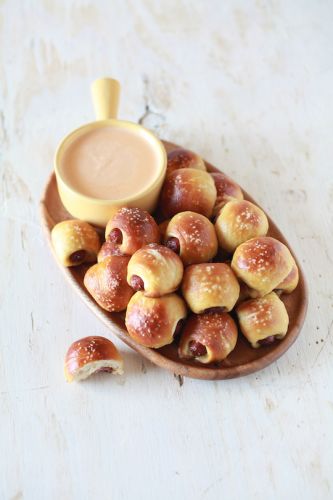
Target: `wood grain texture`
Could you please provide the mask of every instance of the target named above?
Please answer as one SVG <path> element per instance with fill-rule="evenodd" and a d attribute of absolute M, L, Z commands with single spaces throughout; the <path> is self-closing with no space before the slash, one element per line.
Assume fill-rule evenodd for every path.
<path fill-rule="evenodd" d="M 240 334 L 236 347 L 226 359 L 218 364 L 206 366 L 194 361 L 179 359 L 176 342 L 156 350 L 147 348 L 140 345 L 128 336 L 124 321 L 124 313 L 116 313 L 112 314 L 99 307 L 87 291 L 83 283 L 84 275 L 89 266 L 85 265 L 67 269 L 57 262 L 67 280 L 73 287 L 79 296 L 102 322 L 107 325 L 111 332 L 116 335 L 124 342 L 150 361 L 163 368 L 170 370 L 177 375 L 207 380 L 217 380 L 234 378 L 257 372 L 278 359 L 293 344 L 300 332 L 304 321 L 308 302 L 307 285 L 300 265 L 295 256 L 299 269 L 299 283 L 295 291 L 289 295 L 284 294 L 281 298 L 285 305 L 289 316 L 289 325 L 287 335 L 280 341 L 269 346 L 254 350 Z M 41 203 L 41 215 L 46 237 L 52 251 L 51 238 L 51 232 L 55 224 L 71 217 L 64 207 L 60 199 L 54 174 L 52 174 L 46 186 Z M 269 221 L 269 235 L 290 246 L 267 213 Z M 167 152 L 174 150 L 179 146 L 163 140 Z M 214 166 L 205 162 L 209 172 L 218 171 Z M 257 203 L 247 193 L 243 190 L 245 199 Z"/>
<path fill-rule="evenodd" d="M 333 69 L 332 1 L 317 1 L 199 0 L 195 2 L 138 0 L 65 0 L 54 1 L 3 0 L 0 5 L 0 265 L 0 499 L 73 500 L 180 499 L 211 500 L 216 498 L 270 500 L 328 500 L 332 498 L 333 381 L 333 181 L 332 177 Z M 94 118 L 89 86 L 96 77 L 111 75 L 123 82 L 119 117 L 142 123 L 160 136 L 195 150 L 246 188 L 282 230 L 301 263 L 309 285 L 309 308 L 302 334 L 284 356 L 261 372 L 239 379 L 209 382 L 178 377 L 147 362 L 116 338 L 115 343 L 124 356 L 126 373 L 120 378 L 100 375 L 81 384 L 66 385 L 62 370 L 63 358 L 71 342 L 85 335 L 110 335 L 107 327 L 99 322 L 66 284 L 52 259 L 40 225 L 39 201 L 51 170 L 53 154 L 58 143 L 68 131 Z"/>

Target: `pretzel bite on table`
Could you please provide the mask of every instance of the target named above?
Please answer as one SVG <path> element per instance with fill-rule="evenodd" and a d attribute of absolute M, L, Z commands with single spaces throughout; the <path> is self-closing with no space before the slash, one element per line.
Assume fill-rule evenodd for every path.
<path fill-rule="evenodd" d="M 292 269 L 293 265 L 293 258 L 288 248 L 281 242 L 271 237 L 262 236 L 264 237 L 253 238 L 239 245 L 235 251 L 232 259 L 231 266 L 237 277 L 241 279 L 251 289 L 250 292 L 253 297 L 261 297 L 269 293 L 276 288 L 288 275 Z"/>
<path fill-rule="evenodd" d="M 127 276 L 128 283 L 134 290 L 138 291 L 142 290 L 147 297 L 159 297 L 174 292 L 179 286 L 183 276 L 183 264 L 180 258 L 175 252 L 164 246 L 152 243 L 138 250 L 131 258 L 128 265 Z"/>
<path fill-rule="evenodd" d="M 175 170 L 186 168 L 192 168 L 201 170 L 206 172 L 206 167 L 205 163 L 201 157 L 192 151 L 181 148 L 178 148 L 167 154 L 167 176 Z"/>
<path fill-rule="evenodd" d="M 160 234 L 158 226 L 152 216 L 146 211 L 139 208 L 128 208 L 124 207 L 117 211 L 116 213 L 108 223 L 105 232 L 105 237 L 107 241 L 111 241 L 119 250 L 123 255 L 132 255 L 140 248 L 145 245 L 151 243 L 159 243 L 160 239 Z"/>
<path fill-rule="evenodd" d="M 180 359 L 194 359 L 204 364 L 221 361 L 226 358 L 235 347 L 237 342 L 238 333 L 236 325 L 234 321 L 228 313 L 214 313 L 212 314 L 191 315 L 187 321 L 181 335 L 178 352 Z"/>
<path fill-rule="evenodd" d="M 205 216 L 193 212 L 187 211 L 175 215 L 170 221 L 167 227 L 164 240 L 166 246 L 171 249 L 179 255 L 185 265 L 210 261 L 216 255 L 218 248 L 218 242 L 213 224 Z"/>
<path fill-rule="evenodd" d="M 287 311 L 284 304 L 274 291 L 273 292 L 263 297 L 249 300 L 238 305 L 236 309 L 240 327 L 243 334 L 250 343 L 253 348 L 257 348 L 263 345 L 270 345 L 277 339 L 282 339 L 286 334 L 288 329 L 289 319 Z"/>
<path fill-rule="evenodd" d="M 102 308 L 110 312 L 119 312 L 125 309 L 133 293 L 133 289 L 129 286 L 126 279 L 127 275 L 127 267 L 129 260 L 129 256 L 109 256 L 99 263 L 89 268 L 84 277 L 84 285 L 95 300 Z"/>
<path fill-rule="evenodd" d="M 204 263 L 188 266 L 185 270 L 182 285 L 182 293 L 188 305 L 193 312 L 198 314 L 212 312 L 223 312 L 232 310 L 239 296 L 240 290 L 240 286 L 236 277 L 229 265 L 222 263 Z"/>
<path fill-rule="evenodd" d="M 84 262 L 96 262 L 97 256 L 101 245 L 99 235 L 91 225 L 86 222 L 79 220 L 67 220 L 59 223 L 54 226 L 51 232 L 51 239 L 53 248 L 57 257 L 61 264 L 67 267 L 80 265 Z"/>
<path fill-rule="evenodd" d="M 183 168 L 172 172 L 167 176 L 163 186 L 160 198 L 160 207 L 161 211 L 166 218 L 171 217 L 179 212 L 188 211 L 199 213 L 209 218 L 212 214 L 216 199 L 216 188 L 213 179 L 209 173 L 201 170 L 190 168 Z"/>
<path fill-rule="evenodd" d="M 123 360 L 113 343 L 109 340 L 100 336 L 88 336 L 72 343 L 67 352 L 65 358 L 65 363 L 64 367 L 65 377 L 68 382 L 83 380 L 95 373 L 102 372 L 108 372 L 114 374 L 123 374 Z"/>
<path fill-rule="evenodd" d="M 222 207 L 229 201 L 236 199 L 241 200 L 243 199 L 243 194 L 240 186 L 231 179 L 225 174 L 221 172 L 210 173 L 214 181 L 217 192 L 217 196 L 215 204 L 213 211 L 213 215 L 217 216 Z"/>
<path fill-rule="evenodd" d="M 127 308 L 125 322 L 127 330 L 131 338 L 140 344 L 152 348 L 159 348 L 172 342 L 182 321 L 186 316 L 187 312 L 185 303 L 182 298 L 175 294 L 166 295 L 159 298 L 154 298 L 146 297 L 142 291 L 139 291 L 134 294 L 129 303 Z"/>
<path fill-rule="evenodd" d="M 258 207 L 249 201 L 243 200 L 234 200 L 226 203 L 221 210 L 215 222 L 215 228 L 219 244 L 223 249 L 229 252 L 233 252 L 240 244 L 252 238 L 266 235 L 269 227 L 268 221 L 264 212 Z"/>

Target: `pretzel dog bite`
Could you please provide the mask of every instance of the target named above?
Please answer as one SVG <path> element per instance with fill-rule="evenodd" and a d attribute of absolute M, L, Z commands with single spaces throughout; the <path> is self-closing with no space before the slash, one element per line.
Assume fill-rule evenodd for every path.
<path fill-rule="evenodd" d="M 221 312 L 230 311 L 234 306 L 239 297 L 240 287 L 237 278 L 229 265 L 222 263 L 203 263 L 189 266 L 185 269 L 184 278 L 182 284 L 182 293 L 190 309 L 195 313 Z"/>
<path fill-rule="evenodd" d="M 84 380 L 91 375 L 98 372 L 106 372 L 114 374 L 123 374 L 123 360 L 113 343 L 105 337 L 97 336 L 88 336 L 72 343 L 67 352 L 65 358 L 65 363 L 64 367 L 65 377 L 68 382 Z"/>
<path fill-rule="evenodd" d="M 194 359 L 204 364 L 221 361 L 226 358 L 231 351 L 235 348 L 237 341 L 238 334 L 236 324 L 229 314 L 225 313 L 216 313 L 210 314 L 193 315 L 188 319 L 181 335 L 178 353 L 180 358 L 185 359 Z"/>
<path fill-rule="evenodd" d="M 159 348 L 172 342 L 177 331 L 177 327 L 181 321 L 185 318 L 187 313 L 185 304 L 181 297 L 175 294 L 166 295 L 159 298 L 152 298 L 146 297 L 142 291 L 139 291 L 134 294 L 129 303 L 127 308 L 125 322 L 127 330 L 131 338 L 143 346 L 154 348 Z"/>
<path fill-rule="evenodd" d="M 159 297 L 174 292 L 179 286 L 183 276 L 183 265 L 181 259 L 175 252 L 164 246 L 152 243 L 138 250 L 131 258 L 128 265 L 127 278 L 128 284 L 136 291 L 143 290 L 146 297 Z"/>
<path fill-rule="evenodd" d="M 250 343 L 253 348 L 258 348 L 263 345 L 270 345 L 277 339 L 282 339 L 287 333 L 289 321 L 289 317 L 284 304 L 276 293 L 272 292 L 266 296 L 241 303 L 236 310 L 238 317 L 241 330 L 243 334 Z"/>
<path fill-rule="evenodd" d="M 254 237 L 266 235 L 269 227 L 267 218 L 264 212 L 258 207 L 252 203 L 246 200 L 234 200 L 226 203 L 221 210 L 215 222 L 215 227 L 220 247 L 229 252 L 232 252 L 242 243 Z"/>
<path fill-rule="evenodd" d="M 127 267 L 129 260 L 129 256 L 109 256 L 99 263 L 89 268 L 84 277 L 84 285 L 95 300 L 102 308 L 110 312 L 119 312 L 125 309 L 130 299 L 134 292 L 128 284 L 126 280 L 127 271 Z"/>
<path fill-rule="evenodd" d="M 289 250 L 283 243 L 271 237 L 260 237 L 253 238 L 238 246 L 233 255 L 231 266 L 238 278 L 244 281 L 247 286 L 251 289 L 251 295 L 255 297 L 261 297 L 269 293 L 276 288 L 288 275 L 292 269 L 293 265 L 293 259 Z"/>
<path fill-rule="evenodd" d="M 56 255 L 61 264 L 67 267 L 76 266 L 81 264 L 84 262 L 96 262 L 97 257 L 101 244 L 98 234 L 92 226 L 86 222 L 79 220 L 65 220 L 55 225 L 52 230 L 51 237 L 52 245 Z"/>
<path fill-rule="evenodd" d="M 210 174 L 205 171 L 192 168 L 182 168 L 184 169 L 175 170 L 167 176 L 163 186 L 160 198 L 160 208 L 166 219 L 180 212 L 189 211 L 199 213 L 209 218 L 212 214 L 216 199 L 216 189 L 214 181 Z"/>
<path fill-rule="evenodd" d="M 168 224 L 165 234 L 165 245 L 177 253 L 182 260 L 185 266 L 191 264 L 206 262 L 210 260 L 216 255 L 218 248 L 217 238 L 213 224 L 204 216 L 193 212 L 187 211 L 175 215 Z"/>
<path fill-rule="evenodd" d="M 146 211 L 139 208 L 125 208 L 127 207 L 119 209 L 106 226 L 105 235 L 106 240 L 109 240 L 118 248 L 120 253 L 126 255 L 132 255 L 140 248 L 145 245 L 151 243 L 159 243 L 160 239 L 160 234 L 158 226 L 153 217 Z"/>

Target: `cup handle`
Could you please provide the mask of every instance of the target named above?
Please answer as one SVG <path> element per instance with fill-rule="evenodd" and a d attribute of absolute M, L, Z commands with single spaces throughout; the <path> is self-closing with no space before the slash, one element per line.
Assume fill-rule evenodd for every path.
<path fill-rule="evenodd" d="M 118 81 L 114 79 L 108 78 L 101 78 L 94 81 L 92 85 L 92 95 L 96 118 L 98 120 L 112 119 L 116 119 L 118 111 L 120 89 L 120 85 Z"/>

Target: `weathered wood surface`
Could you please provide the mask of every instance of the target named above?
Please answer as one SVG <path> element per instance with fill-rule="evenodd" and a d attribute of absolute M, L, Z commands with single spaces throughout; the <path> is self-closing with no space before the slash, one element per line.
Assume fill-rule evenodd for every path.
<path fill-rule="evenodd" d="M 333 109 L 333 33 L 331 27 L 333 8 L 332 2 L 200 1 L 32 1 L 6 0 L 0 4 L 0 174 L 1 178 L 0 301 L 0 499 L 7 499 L 195 499 L 238 498 L 255 499 L 330 499 L 333 495 L 333 383 L 333 207 L 332 141 Z M 109 335 L 109 331 L 90 312 L 64 281 L 51 257 L 40 226 L 38 202 L 52 167 L 52 156 L 58 142 L 69 130 L 93 118 L 89 89 L 90 81 L 106 74 L 122 81 L 121 117 L 142 123 L 164 138 L 192 148 L 235 178 L 267 210 L 290 242 L 306 273 L 310 294 L 308 317 L 299 339 L 281 359 L 263 371 L 238 380 L 210 382 L 178 378 L 150 364 L 115 339 L 125 358 L 126 374 L 121 377 L 98 376 L 82 384 L 66 385 L 62 371 L 63 356 L 71 341 L 87 334 Z"/>

